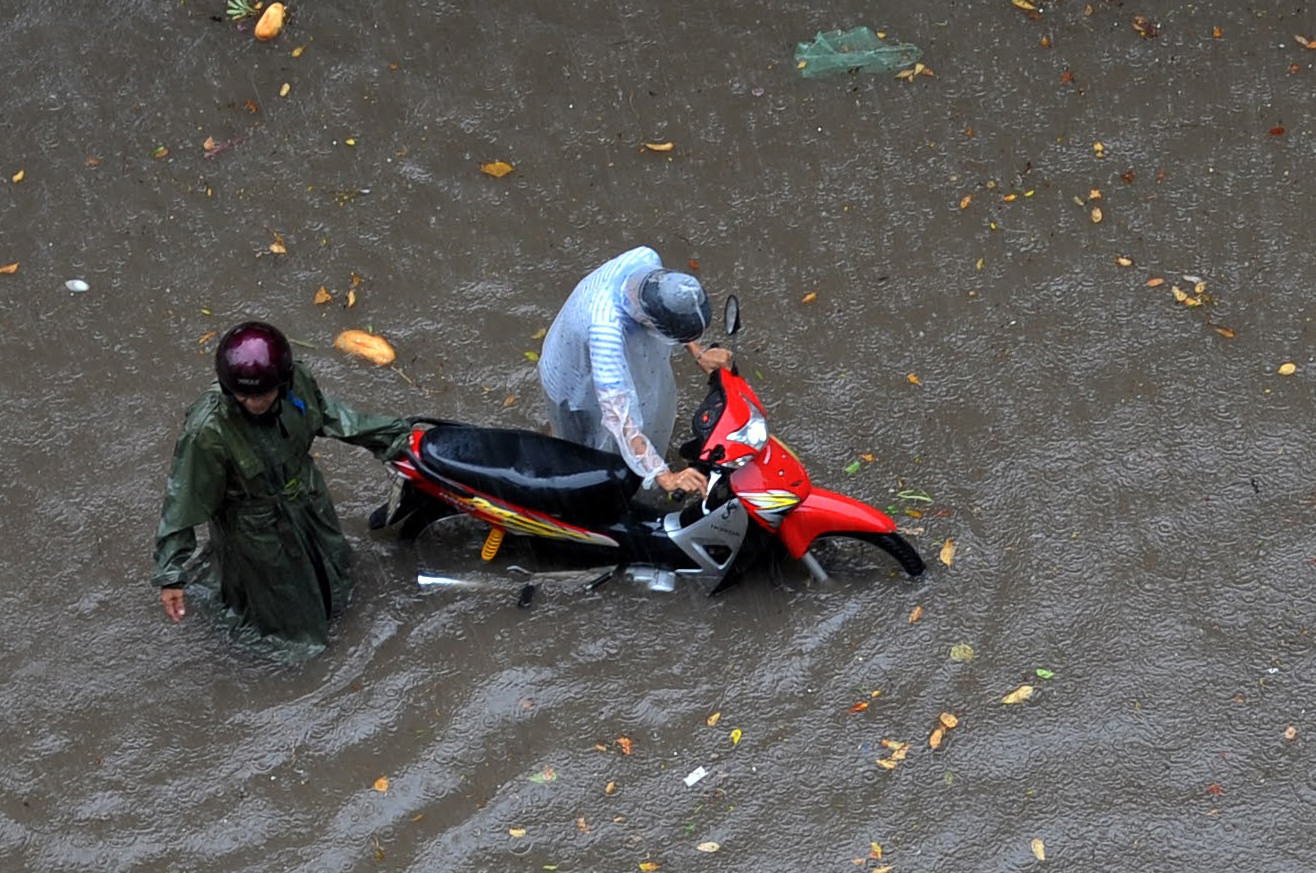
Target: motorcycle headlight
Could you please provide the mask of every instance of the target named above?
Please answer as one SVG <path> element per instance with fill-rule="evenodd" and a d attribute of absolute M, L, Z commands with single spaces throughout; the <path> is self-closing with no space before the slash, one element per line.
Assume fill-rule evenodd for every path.
<path fill-rule="evenodd" d="M 750 417 L 746 424 L 728 435 L 727 439 L 747 446 L 756 452 L 760 451 L 766 444 L 768 440 L 768 430 L 765 419 L 756 407 L 750 406 Z"/>

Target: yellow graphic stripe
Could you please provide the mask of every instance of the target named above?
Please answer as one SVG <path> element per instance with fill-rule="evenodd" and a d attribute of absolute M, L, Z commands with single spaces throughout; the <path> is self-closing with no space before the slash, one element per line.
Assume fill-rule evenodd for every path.
<path fill-rule="evenodd" d="M 458 499 L 472 512 L 510 531 L 521 534 L 603 545 L 616 546 L 616 541 L 603 535 L 557 523 L 551 520 L 528 516 L 491 502 L 479 496 Z"/>
<path fill-rule="evenodd" d="M 799 504 L 800 498 L 789 491 L 777 490 L 769 490 L 771 491 L 742 493 L 738 496 L 759 510 L 767 512 L 789 509 Z"/>

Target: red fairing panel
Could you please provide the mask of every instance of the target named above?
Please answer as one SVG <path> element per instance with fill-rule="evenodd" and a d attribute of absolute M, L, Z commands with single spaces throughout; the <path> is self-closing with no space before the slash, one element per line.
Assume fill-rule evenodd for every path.
<path fill-rule="evenodd" d="M 804 501 L 783 519 L 778 534 L 792 557 L 801 558 L 817 536 L 827 533 L 850 532 L 894 533 L 896 529 L 895 522 L 884 513 L 864 503 L 841 494 L 823 489 L 814 488 Z"/>

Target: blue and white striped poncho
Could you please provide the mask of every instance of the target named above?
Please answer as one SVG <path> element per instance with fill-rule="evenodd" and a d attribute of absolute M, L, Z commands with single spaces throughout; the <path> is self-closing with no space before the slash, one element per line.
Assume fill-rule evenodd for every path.
<path fill-rule="evenodd" d="M 582 441 L 594 447 L 620 454 L 647 486 L 668 468 L 663 458 L 675 424 L 676 388 L 670 358 L 679 345 L 640 323 L 632 313 L 626 280 L 637 282 L 663 264 L 653 248 L 638 247 L 613 258 L 582 279 L 559 312 L 545 338 L 538 369 L 552 417 L 562 410 L 583 414 L 593 426 Z M 631 444 L 638 433 L 647 438 L 646 449 L 637 451 Z M 554 431 L 560 431 L 554 416 Z"/>

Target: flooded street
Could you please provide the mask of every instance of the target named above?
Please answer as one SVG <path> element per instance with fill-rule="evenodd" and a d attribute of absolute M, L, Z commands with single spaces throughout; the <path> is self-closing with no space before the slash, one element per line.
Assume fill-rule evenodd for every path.
<path fill-rule="evenodd" d="M 6 3 L 0 35 L 0 449 L 9 477 L 0 494 L 0 868 L 6 871 L 662 871 L 1316 870 L 1313 641 L 1316 499 L 1312 276 L 1316 275 L 1314 10 L 1296 3 L 927 0 L 919 4 L 666 2 L 295 4 L 279 37 L 260 43 L 215 0 L 172 3 Z M 798 567 L 753 576 L 715 599 L 692 582 L 667 595 L 617 583 L 584 594 L 585 572 L 545 580 L 530 609 L 518 609 L 517 544 L 483 566 L 475 527 L 413 545 L 365 526 L 388 481 L 368 452 L 321 439 L 317 455 L 355 555 L 356 594 L 319 657 L 291 667 L 234 643 L 202 603 L 173 625 L 151 583 L 153 540 L 172 449 L 187 405 L 211 382 L 217 334 L 251 317 L 280 325 L 325 392 L 359 409 L 540 430 L 547 420 L 533 361 L 549 323 L 577 281 L 607 259 L 641 244 L 700 277 L 716 309 L 734 292 L 745 318 L 736 360 L 815 482 L 892 512 L 930 568 L 911 583 L 890 559 L 819 585 Z M 921 72 L 802 77 L 793 52 L 819 32 L 862 25 L 923 49 Z M 396 366 L 377 368 L 332 347 L 347 328 L 375 330 L 399 351 Z M 696 367 L 681 358 L 678 443 L 705 388 Z M 420 589 L 418 568 L 479 583 L 463 589 Z M 959 720 L 930 748 L 942 712 Z M 480 171 L 493 160 L 515 167 L 500 179 Z"/>

